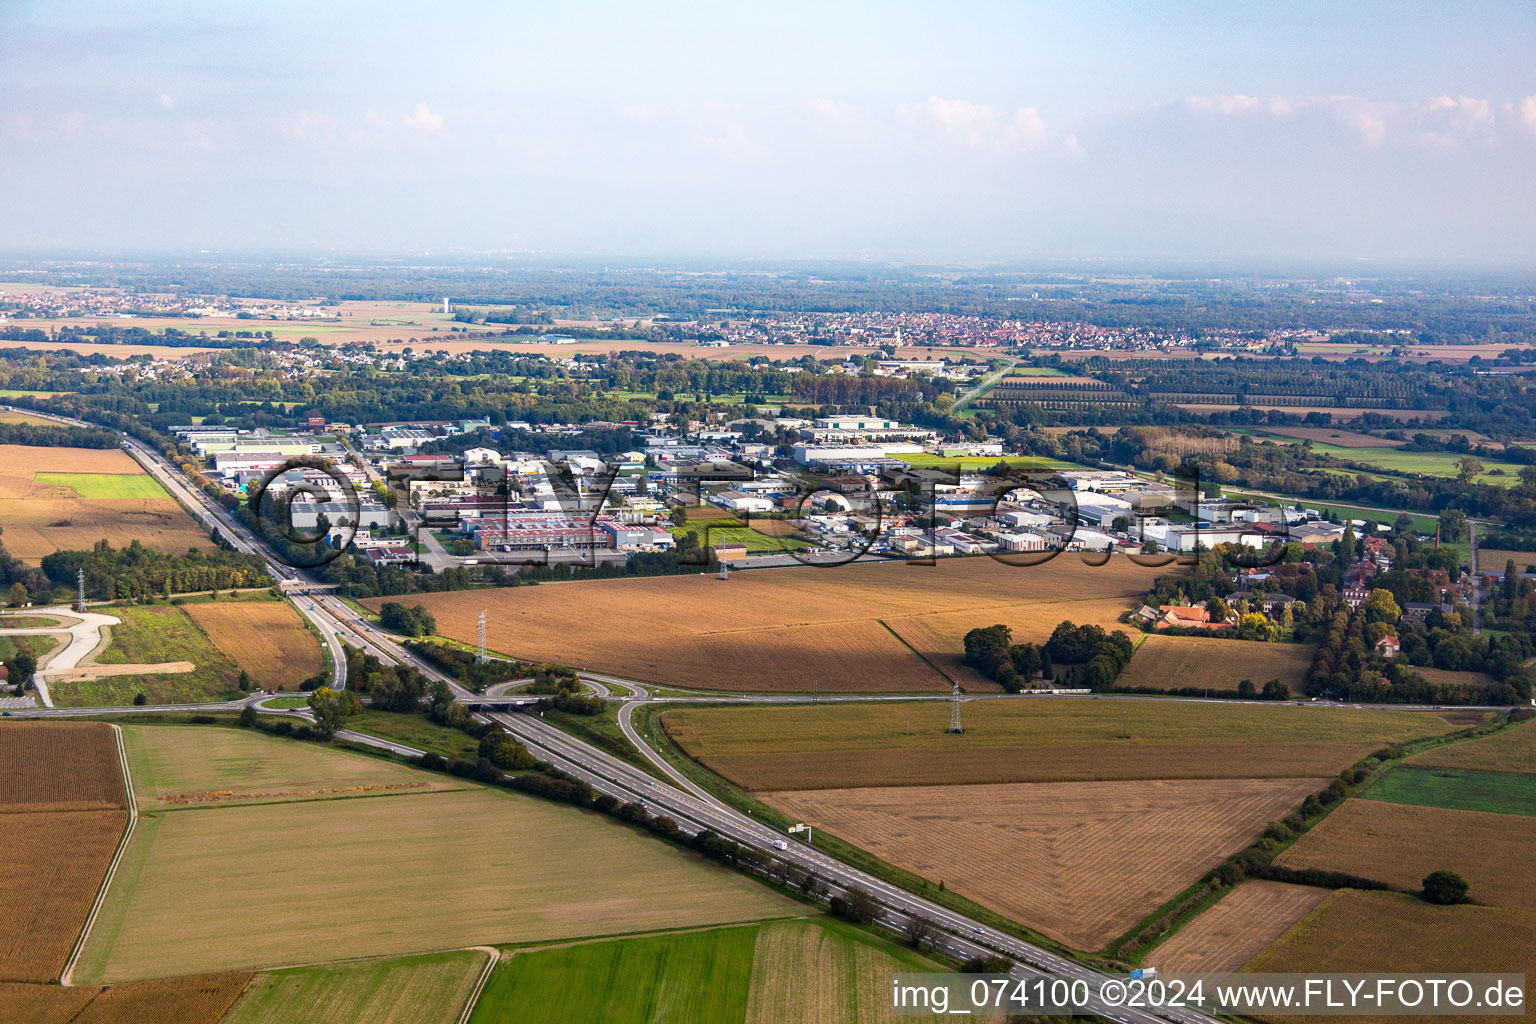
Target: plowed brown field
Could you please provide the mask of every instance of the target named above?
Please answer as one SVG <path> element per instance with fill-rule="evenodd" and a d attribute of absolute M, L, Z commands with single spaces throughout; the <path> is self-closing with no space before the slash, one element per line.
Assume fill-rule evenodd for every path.
<path fill-rule="evenodd" d="M 1460 874 L 1470 885 L 1470 897 L 1478 903 L 1536 911 L 1536 883 L 1528 869 L 1531 851 L 1536 848 L 1536 817 L 1385 803 L 1378 800 L 1350 799 L 1276 858 L 1280 865 L 1296 868 L 1315 867 L 1346 872 L 1383 881 L 1404 889 L 1416 890 L 1426 875 L 1439 869 Z"/>
<path fill-rule="evenodd" d="M 1235 888 L 1145 957 L 1145 963 L 1165 973 L 1225 972 L 1238 970 L 1281 936 L 1329 895 L 1329 889 L 1265 881 L 1247 881 Z"/>
<path fill-rule="evenodd" d="M 847 692 L 943 691 L 949 685 L 904 644 L 879 638 L 882 620 L 927 657 L 954 663 L 966 630 L 1002 621 L 1015 627 L 1017 639 L 1043 638 L 1063 619 L 1112 623 L 1135 603 L 1158 573 L 1118 558 L 1097 569 L 1062 556 L 1039 567 L 1011 567 L 986 558 L 940 560 L 936 566 L 867 563 L 823 570 L 800 568 L 741 571 L 724 582 L 712 575 L 593 581 L 485 591 L 432 594 L 416 598 L 434 614 L 443 635 L 474 642 L 479 611 L 488 610 L 490 647 L 530 660 L 559 662 L 644 680 L 711 689 L 809 691 L 813 680 Z M 911 618 L 934 622 L 929 631 L 914 629 Z"/>
<path fill-rule="evenodd" d="M 1268 780 L 1172 781 L 879 788 L 762 794 L 763 801 L 855 844 L 885 860 L 947 887 L 1077 948 L 1100 949 L 1248 841 L 1270 820 L 1283 816 L 1326 780 L 1273 778 Z"/>
<path fill-rule="evenodd" d="M 182 607 L 221 651 L 248 673 L 258 689 L 297 689 L 299 682 L 321 671 L 322 659 L 319 640 L 306 628 L 297 611 L 286 601 L 245 601 L 189 603 Z"/>

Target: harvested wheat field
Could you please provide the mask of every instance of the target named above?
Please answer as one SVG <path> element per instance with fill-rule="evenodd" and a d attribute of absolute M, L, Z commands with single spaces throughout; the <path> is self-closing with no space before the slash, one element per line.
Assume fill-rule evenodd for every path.
<path fill-rule="evenodd" d="M 1262 780 L 1192 780 L 847 789 L 760 794 L 764 802 L 834 834 L 887 861 L 955 891 L 1076 948 L 1101 949 L 1251 839 L 1270 821 L 1283 816 L 1327 781 L 1315 779 L 1266 779 Z"/>
<path fill-rule="evenodd" d="M 151 1024 L 162 1021 L 168 1024 L 216 1024 L 251 980 L 250 974 L 227 973 L 188 976 L 127 983 L 106 987 L 0 983 L 0 1020 L 44 1024 Z"/>
<path fill-rule="evenodd" d="M 1315 651 L 1311 645 L 1254 642 L 1206 637 L 1147 635 L 1137 648 L 1130 662 L 1116 682 L 1120 687 L 1171 690 L 1186 688 L 1208 689 L 1214 692 L 1235 692 L 1241 679 L 1248 679 L 1260 690 L 1269 680 L 1277 680 L 1299 694 Z"/>
<path fill-rule="evenodd" d="M 100 990 L 96 987 L 74 987 L 66 988 L 56 985 L 12 983 L 0 982 L 0 1020 L 22 1022 L 29 1024 L 71 1024 L 81 1009 L 92 1000 Z"/>
<path fill-rule="evenodd" d="M 1432 906 L 1408 894 L 1336 890 L 1315 910 L 1246 966 L 1246 971 L 1282 973 L 1418 973 L 1439 971 L 1536 974 L 1536 914 L 1501 908 L 1473 906 Z M 1270 1018 L 1286 1024 L 1323 1024 L 1341 1018 L 1287 1016 Z M 1404 1020 L 1399 1016 L 1350 1016 L 1349 1021 L 1376 1024 Z M 1467 1017 L 1414 1016 L 1414 1022 L 1466 1022 Z"/>
<path fill-rule="evenodd" d="M 0 813 L 0 850 L 6 851 L 6 868 L 0 872 L 0 906 L 6 910 L 0 917 L 0 980 L 45 982 L 57 979 L 90 908 L 127 821 L 125 810 Z"/>
<path fill-rule="evenodd" d="M 0 813 L 120 809 L 126 807 L 126 796 L 113 728 L 102 723 L 56 722 L 7 722 L 0 725 Z"/>
<path fill-rule="evenodd" d="M 1470 671 L 1444 670 L 1426 666 L 1410 666 L 1410 670 L 1423 676 L 1426 680 L 1435 685 L 1458 686 L 1473 688 L 1482 688 L 1498 682 L 1492 676 L 1482 672 Z"/>
<path fill-rule="evenodd" d="M 1143 959 L 1163 973 L 1235 972 L 1281 936 L 1329 895 L 1328 889 L 1266 881 L 1247 881 L 1233 889 Z"/>
<path fill-rule="evenodd" d="M 219 649 L 249 674 L 256 688 L 294 690 L 305 679 L 322 671 L 322 658 L 319 640 L 305 625 L 290 602 L 241 600 L 188 603 L 182 607 Z"/>
<path fill-rule="evenodd" d="M 1451 731 L 1454 726 L 1433 714 L 1359 708 L 1337 713 L 1290 705 L 1035 697 L 973 700 L 963 704 L 964 734 L 948 734 L 949 705 L 942 701 L 668 709 L 659 718 L 669 735 L 694 758 L 748 790 L 775 790 L 952 784 L 1191 778 L 1327 778 L 1383 746 Z"/>
<path fill-rule="evenodd" d="M 208 537 L 177 503 L 144 474 L 138 464 L 120 450 L 0 445 L 0 521 L 6 548 L 21 561 L 37 566 L 44 556 L 58 550 L 88 549 L 102 538 L 121 548 L 135 538 L 158 550 L 179 553 L 190 547 L 207 546 Z M 88 483 L 95 474 L 106 480 L 129 477 L 145 481 L 133 490 L 142 493 L 144 485 L 156 487 L 156 496 L 84 498 L 74 487 L 59 483 L 45 483 L 36 478 L 41 472 L 46 480 L 70 475 Z M 120 485 L 107 490 L 121 492 Z"/>
<path fill-rule="evenodd" d="M 372 757 L 231 728 L 129 725 L 122 727 L 126 752 L 140 810 L 216 806 L 446 791 L 466 788 L 469 784 L 449 776 L 418 771 Z"/>
<path fill-rule="evenodd" d="M 1122 558 L 1096 569 L 1062 557 L 1036 567 L 1010 567 L 988 558 L 945 559 L 930 567 L 898 563 L 865 563 L 821 570 L 798 568 L 741 571 L 722 581 L 713 574 L 589 581 L 487 591 L 420 595 L 419 602 L 435 615 L 441 634 L 473 643 L 479 611 L 488 610 L 489 645 L 519 658 L 568 664 L 643 680 L 710 689 L 805 692 L 826 686 L 849 692 L 945 691 L 950 684 L 882 625 L 913 617 L 943 619 L 939 638 L 914 642 L 922 654 L 958 657 L 965 630 L 1002 621 L 1043 638 L 1064 618 L 1108 622 L 1134 605 L 1161 570 L 1141 568 Z M 892 626 L 912 643 L 916 633 Z"/>
<path fill-rule="evenodd" d="M 883 947 L 859 939 L 843 929 L 825 927 L 806 921 L 765 923 L 758 931 L 751 963 L 751 979 L 744 1020 L 746 1024 L 849 1024 L 882 1024 L 904 1020 L 893 1013 L 890 993 L 891 977 L 898 972 L 937 972 L 937 964 L 900 947 Z"/>
<path fill-rule="evenodd" d="M 1523 774 L 1536 774 L 1536 720 L 1522 723 L 1487 737 L 1438 747 L 1412 757 L 1405 762 L 1416 767 L 1490 771 Z"/>
<path fill-rule="evenodd" d="M 1510 551 L 1478 547 L 1478 567 L 1485 572 L 1503 572 L 1509 560 L 1514 560 L 1517 572 L 1526 572 L 1528 566 L 1536 565 L 1536 552 L 1526 551 Z"/>
<path fill-rule="evenodd" d="M 1536 848 L 1536 817 L 1387 803 L 1378 800 L 1350 799 L 1278 856 L 1276 864 L 1299 869 L 1313 867 L 1341 871 L 1378 880 L 1406 890 L 1417 890 L 1425 876 L 1436 870 L 1451 870 L 1468 880 L 1471 898 L 1479 903 L 1536 912 L 1536 881 L 1528 872 L 1531 851 Z"/>

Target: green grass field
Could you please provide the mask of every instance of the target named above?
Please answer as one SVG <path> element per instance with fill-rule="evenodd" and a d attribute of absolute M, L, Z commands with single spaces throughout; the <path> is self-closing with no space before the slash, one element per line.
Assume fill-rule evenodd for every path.
<path fill-rule="evenodd" d="M 122 620 L 120 625 L 110 627 L 111 644 L 95 658 L 99 664 L 155 664 L 186 661 L 196 665 L 192 672 L 135 676 L 110 676 L 97 679 L 49 684 L 55 703 L 62 707 L 121 706 L 131 704 L 136 693 L 143 692 L 150 703 L 184 703 L 226 700 L 242 695 L 238 688 L 239 667 L 221 652 L 181 608 L 173 605 L 121 605 L 101 609 Z"/>
<path fill-rule="evenodd" d="M 0 661 L 9 661 L 21 650 L 27 651 L 40 661 L 42 657 L 64 642 L 67 635 L 60 633 L 58 641 L 51 635 L 34 635 L 0 636 Z"/>
<path fill-rule="evenodd" d="M 893 1020 L 889 1008 L 890 977 L 897 971 L 937 971 L 939 967 L 918 954 L 836 921 L 822 918 L 779 921 L 756 926 L 643 937 L 558 948 L 520 951 L 497 967 L 471 1016 L 471 1024 L 492 1024 L 515 1019 L 521 1024 L 650 1024 L 656 1022 L 727 1024 L 782 1024 L 787 1021 L 813 1021 L 828 1024 L 873 1024 Z"/>
<path fill-rule="evenodd" d="M 1339 458 L 1375 467 L 1390 473 L 1406 473 L 1449 478 L 1456 478 L 1459 471 L 1457 463 L 1461 456 L 1455 453 L 1443 452 L 1412 452 L 1393 447 L 1347 447 L 1315 442 L 1312 450 Z M 1518 482 L 1519 464 L 1488 459 L 1480 459 L 1486 470 L 1475 478 L 1478 483 L 1510 486 Z M 1497 474 L 1489 472 L 1496 469 L 1503 471 Z"/>
<path fill-rule="evenodd" d="M 566 948 L 521 952 L 496 968 L 470 1019 L 471 1024 L 489 1024 L 516 1019 L 522 1024 L 646 1024 L 656 1021 L 740 1023 L 745 1017 L 757 931 L 755 926 L 575 945 Z"/>
<path fill-rule="evenodd" d="M 35 474 L 34 481 L 40 484 L 67 487 L 75 492 L 80 498 L 88 500 L 105 499 L 152 499 L 168 497 L 166 493 L 154 479 L 146 474 L 68 473 L 54 473 L 40 472 Z"/>
<path fill-rule="evenodd" d="M 1395 768 L 1365 794 L 1371 799 L 1393 803 L 1508 814 L 1536 816 L 1536 776 L 1531 775 L 1443 768 L 1403 767 Z"/>
<path fill-rule="evenodd" d="M 308 703 L 308 697 L 276 697 L 268 700 L 262 706 L 267 709 L 294 709 L 307 707 Z"/>
<path fill-rule="evenodd" d="M 479 951 L 458 951 L 418 957 L 307 967 L 258 975 L 225 1017 L 221 1024 L 354 1024 L 365 1021 L 371 1024 L 456 1024 L 489 957 Z"/>
<path fill-rule="evenodd" d="M 793 537 L 776 538 L 767 536 L 748 527 L 725 525 L 728 521 L 712 521 L 704 520 L 682 527 L 674 527 L 671 531 L 676 539 L 680 540 L 685 534 L 694 533 L 701 546 L 711 546 L 723 544 L 744 544 L 749 553 L 762 552 L 781 552 L 802 546 L 805 542 Z"/>
<path fill-rule="evenodd" d="M 317 744 L 288 740 L 252 730 L 214 727 L 184 728 L 175 725 L 123 725 L 124 743 L 139 804 L 146 811 L 235 806 L 243 804 L 369 796 L 389 792 L 422 792 L 469 788 L 469 784 L 449 776 L 419 772 L 405 766 Z M 195 802 L 187 798 L 200 794 L 206 798 Z"/>
<path fill-rule="evenodd" d="M 347 728 L 394 741 L 418 749 L 429 751 L 447 758 L 474 761 L 478 760 L 478 741 L 461 731 L 438 725 L 422 715 L 366 710 L 348 719 Z"/>

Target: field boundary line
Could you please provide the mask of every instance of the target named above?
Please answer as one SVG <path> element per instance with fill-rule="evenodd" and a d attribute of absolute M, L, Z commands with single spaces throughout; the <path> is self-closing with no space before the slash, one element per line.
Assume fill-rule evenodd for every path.
<path fill-rule="evenodd" d="M 458 1024 L 467 1024 L 490 977 L 501 958 L 501 950 L 488 946 L 477 946 L 470 949 L 486 952 L 490 957 L 476 984 L 470 993 L 464 1008 L 458 1020 Z"/>
<path fill-rule="evenodd" d="M 959 681 L 948 675 L 904 638 L 881 617 L 874 620 L 886 631 L 941 678 L 947 682 L 953 687 L 960 687 Z"/>
<path fill-rule="evenodd" d="M 114 733 L 124 782 L 128 816 L 126 824 L 114 854 L 103 877 L 88 915 L 72 949 L 60 977 L 61 986 L 70 986 L 72 974 L 107 894 L 109 887 L 134 831 L 137 817 L 136 803 L 127 759 L 122 730 L 116 723 L 109 723 Z"/>

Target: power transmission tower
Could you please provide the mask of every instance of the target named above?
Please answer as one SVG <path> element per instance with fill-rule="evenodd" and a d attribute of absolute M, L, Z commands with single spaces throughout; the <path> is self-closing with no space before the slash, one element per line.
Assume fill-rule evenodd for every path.
<path fill-rule="evenodd" d="M 85 583 L 83 567 L 77 569 L 77 579 L 78 593 L 76 610 L 80 612 L 85 612 Z"/>
<path fill-rule="evenodd" d="M 486 632 L 486 613 L 483 609 L 479 614 L 478 623 L 478 642 L 477 663 L 484 664 L 488 661 L 487 655 Z"/>
<path fill-rule="evenodd" d="M 960 696 L 961 692 L 957 683 L 952 690 L 951 709 L 951 719 L 948 732 L 954 734 L 959 734 L 964 732 L 961 722 Z"/>

